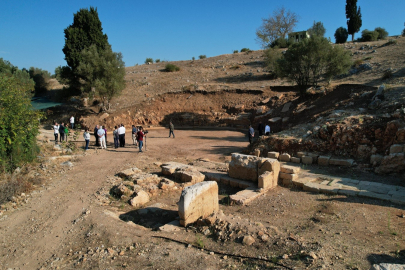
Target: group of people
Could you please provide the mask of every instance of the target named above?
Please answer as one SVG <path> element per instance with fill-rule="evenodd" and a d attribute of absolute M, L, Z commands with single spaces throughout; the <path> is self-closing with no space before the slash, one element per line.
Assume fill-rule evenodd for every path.
<path fill-rule="evenodd" d="M 270 135 L 270 126 L 267 124 L 264 126 L 261 121 L 258 126 L 258 130 L 259 136 L 266 135 Z M 249 124 L 249 130 L 248 135 L 249 139 L 249 143 L 252 144 L 255 133 L 254 129 L 251 124 L 250 126 Z"/>
<path fill-rule="evenodd" d="M 55 121 L 53 128 L 54 129 L 55 145 L 58 141 L 58 136 L 61 143 L 62 142 L 66 140 L 66 141 L 68 140 L 69 130 L 68 124 L 66 121 L 65 123 L 61 122 L 60 124 L 56 122 Z M 72 129 L 74 129 L 74 116 L 71 116 L 69 120 L 71 128 Z"/>
<path fill-rule="evenodd" d="M 107 149 L 107 130 L 105 126 L 96 125 L 94 129 L 95 143 L 95 147 L 101 147 L 101 149 Z M 143 152 L 143 143 L 147 132 L 144 131 L 142 126 L 136 127 L 132 124 L 132 134 L 133 144 L 139 147 L 139 152 Z M 125 135 L 126 131 L 125 126 L 123 124 L 114 127 L 113 134 L 114 144 L 114 148 L 125 147 Z M 88 127 L 86 128 L 83 134 L 86 143 L 85 150 L 88 150 L 89 143 L 91 138 Z"/>

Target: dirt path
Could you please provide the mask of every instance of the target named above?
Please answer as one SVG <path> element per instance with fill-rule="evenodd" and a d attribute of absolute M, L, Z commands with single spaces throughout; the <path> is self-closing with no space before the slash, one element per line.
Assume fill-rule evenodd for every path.
<path fill-rule="evenodd" d="M 0 223 L 0 265 L 2 269 L 37 269 L 53 258 L 61 257 L 81 241 L 83 234 L 88 233 L 92 226 L 101 226 L 102 222 L 106 226 L 111 226 L 111 231 L 105 228 L 105 233 L 112 234 L 116 231 L 131 235 L 144 233 L 136 230 L 129 230 L 122 221 L 110 219 L 104 214 L 105 208 L 94 203 L 94 195 L 101 186 L 108 184 L 106 176 L 111 176 L 120 171 L 136 164 L 140 168 L 149 166 L 155 161 L 183 160 L 201 158 L 207 158 L 218 161 L 223 160 L 223 153 L 239 152 L 248 144 L 244 136 L 240 132 L 226 131 L 195 131 L 175 130 L 176 138 L 168 138 L 168 130 L 150 130 L 146 143 L 147 151 L 143 153 L 138 153 L 138 149 L 133 146 L 128 133 L 126 137 L 127 147 L 114 150 L 109 142 L 109 150 L 89 150 L 91 153 L 79 159 L 70 170 L 63 170 L 48 180 L 50 184 L 43 189 L 35 191 L 27 204 L 17 210 L 2 217 Z M 84 218 L 89 221 L 85 227 L 81 222 Z M 52 135 L 47 132 L 48 137 Z"/>

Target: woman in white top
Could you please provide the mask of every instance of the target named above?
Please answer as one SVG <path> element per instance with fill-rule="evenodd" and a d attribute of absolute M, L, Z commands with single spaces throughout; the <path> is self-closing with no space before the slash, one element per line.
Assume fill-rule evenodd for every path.
<path fill-rule="evenodd" d="M 83 134 L 83 136 L 85 140 L 86 143 L 85 150 L 88 150 L 89 143 L 90 139 L 90 135 L 89 130 L 90 129 L 86 128 Z"/>
<path fill-rule="evenodd" d="M 55 122 L 55 125 L 53 126 L 55 139 L 55 144 L 57 143 L 58 139 L 59 130 L 59 126 L 58 123 Z"/>

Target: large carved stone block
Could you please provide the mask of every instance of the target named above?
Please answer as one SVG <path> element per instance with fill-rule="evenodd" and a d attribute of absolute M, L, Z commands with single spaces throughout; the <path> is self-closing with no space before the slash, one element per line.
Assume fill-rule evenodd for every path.
<path fill-rule="evenodd" d="M 232 156 L 231 161 L 229 164 L 229 173 L 228 171 L 229 176 L 237 179 L 253 181 L 253 182 L 257 182 L 258 176 L 258 167 L 257 162 L 261 159 L 259 158 L 254 156 L 246 155 L 235 153 L 233 153 Z"/>
<path fill-rule="evenodd" d="M 200 217 L 205 218 L 211 214 L 218 211 L 219 207 L 218 200 L 218 184 L 214 181 L 205 181 L 185 188 L 182 192 L 178 205 L 180 219 L 180 223 L 182 226 L 186 226 L 197 221 Z"/>

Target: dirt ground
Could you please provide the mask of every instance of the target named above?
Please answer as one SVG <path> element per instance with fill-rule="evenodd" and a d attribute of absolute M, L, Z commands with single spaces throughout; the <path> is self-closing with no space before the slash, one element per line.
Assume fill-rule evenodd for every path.
<path fill-rule="evenodd" d="M 227 205 L 223 200 L 219 207 L 223 215 L 223 221 L 227 220 L 227 232 L 234 232 L 242 236 L 251 235 L 257 240 L 250 246 L 243 245 L 239 240 L 225 242 L 216 237 L 221 230 L 203 234 L 198 226 L 168 233 L 153 230 L 126 220 L 122 216 L 133 214 L 136 209 L 127 204 L 110 198 L 106 202 L 98 199 L 102 191 L 111 189 L 116 172 L 135 166 L 147 172 L 158 173 L 160 169 L 157 162 L 174 161 L 186 163 L 192 163 L 201 158 L 221 163 L 229 159 L 229 153 L 243 151 L 248 144 L 246 137 L 241 132 L 221 130 L 175 130 L 176 138 L 168 138 L 168 129 L 154 129 L 149 131 L 145 153 L 140 153 L 131 143 L 127 133 L 127 147 L 114 150 L 110 142 L 108 150 L 90 150 L 73 161 L 73 167 L 62 167 L 59 162 L 44 162 L 47 170 L 39 170 L 39 177 L 46 177 L 48 182 L 26 197 L 26 201 L 7 211 L 3 209 L 0 219 L 0 265 L 2 269 L 181 269 L 368 269 L 371 264 L 385 262 L 405 263 L 405 206 L 394 205 L 381 201 L 355 197 L 319 195 L 282 187 L 275 188 L 247 206 Z M 143 218 L 165 223 L 177 215 L 177 202 L 180 196 L 180 190 L 162 194 L 151 200 L 150 204 L 161 203 L 166 212 L 151 214 Z M 47 130 L 43 134 L 51 138 L 51 131 Z"/>

